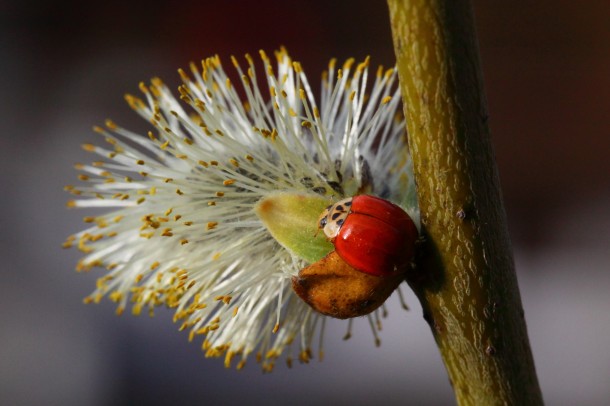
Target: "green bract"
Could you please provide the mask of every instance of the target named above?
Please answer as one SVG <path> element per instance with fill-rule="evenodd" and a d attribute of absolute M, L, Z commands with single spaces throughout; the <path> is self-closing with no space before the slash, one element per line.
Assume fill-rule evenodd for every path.
<path fill-rule="evenodd" d="M 317 228 L 317 221 L 324 209 L 332 202 L 328 199 L 318 195 L 293 193 L 275 193 L 261 200 L 255 208 L 255 212 L 271 234 L 281 245 L 300 258 L 310 263 L 316 262 L 328 254 L 334 247 L 326 238 L 323 232 Z"/>

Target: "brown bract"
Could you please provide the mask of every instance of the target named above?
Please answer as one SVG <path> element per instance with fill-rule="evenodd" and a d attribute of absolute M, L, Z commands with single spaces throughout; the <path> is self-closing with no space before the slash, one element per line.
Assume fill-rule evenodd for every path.
<path fill-rule="evenodd" d="M 404 279 L 404 272 L 398 272 L 394 275 L 381 277 L 361 272 L 344 262 L 336 252 L 332 251 L 324 258 L 301 270 L 298 275 L 292 278 L 292 287 L 296 294 L 318 312 L 335 318 L 344 319 L 366 315 L 378 308 Z"/>

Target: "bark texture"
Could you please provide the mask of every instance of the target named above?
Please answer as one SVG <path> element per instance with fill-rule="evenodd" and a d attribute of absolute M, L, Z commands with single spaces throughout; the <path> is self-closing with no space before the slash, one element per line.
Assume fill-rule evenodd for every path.
<path fill-rule="evenodd" d="M 421 210 L 424 240 L 417 270 L 408 276 L 408 281 L 418 296 L 441 353 L 459 405 L 541 405 L 542 400 L 529 343 L 516 277 L 497 170 L 492 149 L 471 5 L 465 0 L 388 0 L 396 55 Z"/>

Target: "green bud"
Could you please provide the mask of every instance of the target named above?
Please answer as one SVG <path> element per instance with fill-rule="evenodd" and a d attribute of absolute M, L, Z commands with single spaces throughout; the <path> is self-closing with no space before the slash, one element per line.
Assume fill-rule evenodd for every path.
<path fill-rule="evenodd" d="M 318 217 L 331 202 L 326 198 L 314 194 L 282 193 L 277 193 L 263 199 L 256 205 L 255 212 L 271 234 L 281 245 L 297 256 L 310 263 L 318 261 L 334 249 L 333 244 L 327 240 L 323 232 L 317 228 Z"/>

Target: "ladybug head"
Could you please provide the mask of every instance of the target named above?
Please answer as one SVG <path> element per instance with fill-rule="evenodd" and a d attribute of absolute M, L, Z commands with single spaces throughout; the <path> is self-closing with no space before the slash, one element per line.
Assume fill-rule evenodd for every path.
<path fill-rule="evenodd" d="M 337 237 L 342 226 L 350 211 L 352 198 L 348 198 L 337 202 L 337 203 L 330 205 L 322 212 L 318 220 L 318 228 L 323 230 L 327 238 L 332 241 Z"/>
<path fill-rule="evenodd" d="M 320 215 L 318 219 L 318 230 L 324 230 L 328 222 L 328 216 L 333 205 L 330 205 L 326 207 L 326 208 Z"/>

